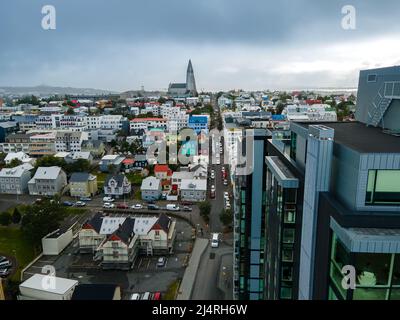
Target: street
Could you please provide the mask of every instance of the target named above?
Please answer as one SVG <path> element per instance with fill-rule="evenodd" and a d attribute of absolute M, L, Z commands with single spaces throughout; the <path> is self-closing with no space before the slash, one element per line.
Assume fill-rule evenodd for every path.
<path fill-rule="evenodd" d="M 210 173 L 213 168 L 216 177 L 209 182 L 209 186 L 215 184 L 215 199 L 210 199 L 211 207 L 209 228 L 211 233 L 220 233 L 220 244 L 218 248 L 212 248 L 209 244 L 203 254 L 198 270 L 192 294 L 192 300 L 233 300 L 233 294 L 232 284 L 233 278 L 233 243 L 232 234 L 223 234 L 223 226 L 220 220 L 220 215 L 224 207 L 224 191 L 230 192 L 230 185 L 224 187 L 221 170 L 223 165 L 212 164 L 212 151 L 210 153 Z M 213 104 L 214 112 L 218 113 L 219 111 L 215 98 L 213 98 Z M 212 145 L 216 141 L 210 141 L 210 150 L 212 150 Z M 220 155 L 221 163 L 223 163 L 224 155 Z M 216 127 L 217 123 L 211 124 Z M 219 152 L 219 145 L 216 151 Z M 229 167 L 225 165 L 225 170 Z"/>

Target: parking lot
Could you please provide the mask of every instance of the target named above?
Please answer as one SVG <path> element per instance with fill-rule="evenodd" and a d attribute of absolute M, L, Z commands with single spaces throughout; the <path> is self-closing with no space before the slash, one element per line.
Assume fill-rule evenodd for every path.
<path fill-rule="evenodd" d="M 78 251 L 78 243 L 76 238 L 59 256 L 43 256 L 30 267 L 24 274 L 24 280 L 36 273 L 44 273 L 49 270 L 49 266 L 54 267 L 57 277 L 64 277 L 77 280 L 81 283 L 86 284 L 116 284 L 120 285 L 125 299 L 128 299 L 132 293 L 154 292 L 166 292 L 169 286 L 177 280 L 182 278 L 189 258 L 193 243 L 192 234 L 193 236 L 192 228 L 188 223 L 182 220 L 177 220 L 176 228 L 177 234 L 173 254 L 165 256 L 166 261 L 163 267 L 157 267 L 157 263 L 159 256 L 138 256 L 133 265 L 130 271 L 109 270 L 105 271 L 101 269 L 100 261 L 93 261 L 93 254 L 80 254 Z"/>

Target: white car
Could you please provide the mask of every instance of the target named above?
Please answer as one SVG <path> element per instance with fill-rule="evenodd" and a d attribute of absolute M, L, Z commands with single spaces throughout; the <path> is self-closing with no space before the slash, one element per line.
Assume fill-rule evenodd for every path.
<path fill-rule="evenodd" d="M 224 192 L 224 198 L 227 200 L 229 200 L 229 193 L 228 192 Z"/>
<path fill-rule="evenodd" d="M 219 158 L 217 158 L 216 164 L 219 165 L 221 164 L 221 162 Z"/>
<path fill-rule="evenodd" d="M 115 208 L 115 205 L 111 203 L 107 202 L 106 201 L 103 205 L 103 209 L 104 208 L 110 209 Z"/>
<path fill-rule="evenodd" d="M 143 209 L 143 205 L 139 204 L 134 204 L 136 205 L 132 205 L 131 208 L 132 209 L 138 210 Z"/>
<path fill-rule="evenodd" d="M 215 185 L 211 185 L 211 191 L 215 191 Z"/>
<path fill-rule="evenodd" d="M 104 197 L 103 200 L 103 202 L 108 202 L 108 203 L 116 201 L 111 197 Z"/>
<path fill-rule="evenodd" d="M 219 235 L 218 233 L 214 233 L 212 234 L 211 243 L 211 247 L 214 248 L 218 248 L 219 246 Z"/>

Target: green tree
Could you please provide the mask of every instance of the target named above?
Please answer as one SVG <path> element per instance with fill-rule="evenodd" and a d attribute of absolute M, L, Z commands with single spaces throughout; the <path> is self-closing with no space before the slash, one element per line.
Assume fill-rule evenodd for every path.
<path fill-rule="evenodd" d="M 199 204 L 200 214 L 204 217 L 208 217 L 210 215 L 211 209 L 211 205 L 209 201 L 205 201 L 200 203 Z"/>
<path fill-rule="evenodd" d="M 89 161 L 85 159 L 79 159 L 71 163 L 66 164 L 65 166 L 65 170 L 67 174 L 71 174 L 75 172 L 89 172 L 91 168 L 91 165 Z"/>
<path fill-rule="evenodd" d="M 220 214 L 220 219 L 221 223 L 225 226 L 230 226 L 232 223 L 233 218 L 231 210 L 225 210 L 223 209 Z"/>
<path fill-rule="evenodd" d="M 71 107 L 69 107 L 66 112 L 67 115 L 74 115 L 75 113 L 73 108 Z"/>
<path fill-rule="evenodd" d="M 10 213 L 8 212 L 2 212 L 0 215 L 0 225 L 5 226 L 7 226 L 11 224 L 12 218 Z"/>
<path fill-rule="evenodd" d="M 15 224 L 17 224 L 21 222 L 21 214 L 18 209 L 17 206 L 14 210 L 14 211 L 12 215 L 12 222 Z"/>
<path fill-rule="evenodd" d="M 9 164 L 4 167 L 8 168 L 13 168 L 22 164 L 22 161 L 16 158 L 14 158 L 14 160 L 13 158 Z"/>
<path fill-rule="evenodd" d="M 46 200 L 39 204 L 35 204 L 27 208 L 26 212 L 22 219 L 21 228 L 27 240 L 32 242 L 35 246 L 39 246 L 43 237 L 53 231 L 57 230 L 60 226 L 61 222 L 64 220 L 67 215 L 67 211 L 65 207 L 59 205 L 59 201 L 55 199 L 51 200 Z"/>

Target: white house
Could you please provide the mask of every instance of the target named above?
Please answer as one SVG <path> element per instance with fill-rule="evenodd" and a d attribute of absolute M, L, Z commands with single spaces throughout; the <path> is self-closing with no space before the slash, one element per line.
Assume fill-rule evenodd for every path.
<path fill-rule="evenodd" d="M 151 176 L 146 178 L 142 181 L 141 190 L 142 199 L 148 201 L 157 200 L 161 197 L 162 189 L 161 182 L 158 178 Z"/>
<path fill-rule="evenodd" d="M 15 152 L 17 153 L 12 152 L 7 154 L 4 160 L 7 165 L 11 163 L 12 161 L 12 160 L 16 159 L 22 162 L 23 163 L 29 163 L 33 165 L 34 165 L 35 161 L 36 160 L 30 157 L 25 153 L 21 151 L 22 152 Z"/>
<path fill-rule="evenodd" d="M 34 176 L 28 183 L 29 195 L 39 195 L 52 196 L 58 193 L 61 193 L 63 189 L 67 184 L 67 177 L 65 172 L 59 167 L 54 166 L 52 167 L 39 167 L 36 172 Z"/>
<path fill-rule="evenodd" d="M 180 193 L 182 202 L 183 201 L 190 201 L 199 202 L 204 201 L 206 200 L 207 188 L 207 180 L 205 179 L 184 179 L 181 183 Z"/>
<path fill-rule="evenodd" d="M 13 168 L 3 168 L 0 172 L 0 193 L 7 194 L 22 194 L 28 192 L 28 183 L 31 178 L 31 171 L 33 168 L 30 164 L 21 165 Z"/>

